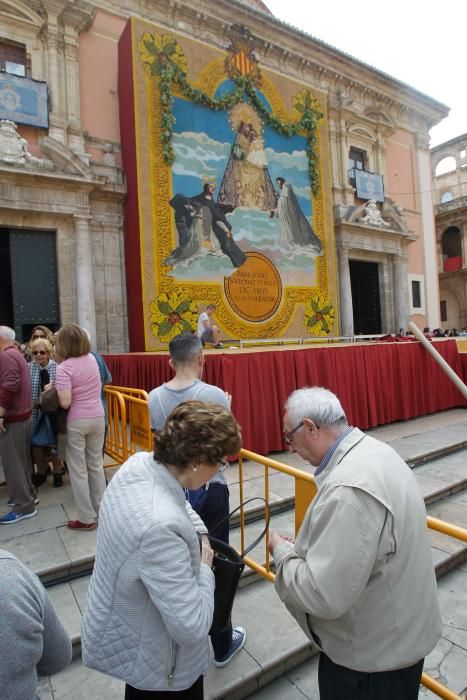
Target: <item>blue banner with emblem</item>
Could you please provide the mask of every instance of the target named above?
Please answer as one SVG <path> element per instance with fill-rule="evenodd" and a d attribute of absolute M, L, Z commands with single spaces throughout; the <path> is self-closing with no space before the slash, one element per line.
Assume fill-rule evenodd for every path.
<path fill-rule="evenodd" d="M 368 200 L 372 199 L 379 202 L 384 202 L 384 198 L 383 179 L 381 175 L 371 173 L 359 170 L 355 170 L 355 175 L 357 194 L 358 198 Z"/>
<path fill-rule="evenodd" d="M 48 83 L 5 73 L 0 73 L 0 119 L 7 119 L 17 123 L 43 128 L 48 128 Z"/>

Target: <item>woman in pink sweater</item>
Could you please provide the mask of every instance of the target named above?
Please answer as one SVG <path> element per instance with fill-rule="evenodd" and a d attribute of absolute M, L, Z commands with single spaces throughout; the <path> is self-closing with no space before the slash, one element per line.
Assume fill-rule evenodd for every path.
<path fill-rule="evenodd" d="M 66 458 L 78 519 L 68 521 L 68 527 L 72 529 L 86 531 L 95 529 L 101 500 L 106 487 L 103 465 L 102 447 L 105 428 L 104 412 L 101 400 L 101 381 L 97 361 L 90 352 L 90 342 L 84 330 L 76 324 L 67 324 L 60 329 L 57 335 L 55 348 L 58 365 L 56 375 L 56 387 L 60 404 L 64 408 L 68 408 Z"/>

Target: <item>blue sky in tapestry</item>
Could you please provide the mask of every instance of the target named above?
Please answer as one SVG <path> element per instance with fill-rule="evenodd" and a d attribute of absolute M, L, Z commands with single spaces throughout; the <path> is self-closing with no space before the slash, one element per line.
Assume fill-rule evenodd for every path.
<path fill-rule="evenodd" d="M 315 254 L 310 250 L 281 242 L 281 226 L 277 212 L 277 198 L 281 192 L 275 179 L 282 176 L 292 188 L 303 214 L 311 224 L 312 206 L 305 138 L 300 136 L 284 137 L 262 122 L 252 106 L 240 104 L 237 109 L 216 111 L 176 97 L 172 106 L 176 121 L 173 137 L 175 161 L 172 167 L 172 193 L 192 197 L 203 191 L 203 180 L 216 181 L 215 202 L 223 189 L 223 181 L 231 181 L 231 192 L 235 181 L 237 186 L 236 203 L 226 215 L 231 225 L 235 243 L 245 251 L 258 251 L 265 255 L 276 265 L 284 284 L 303 285 L 315 285 Z M 172 273 L 175 278 L 188 280 L 221 279 L 233 271 L 230 261 L 223 255 L 212 256 L 200 254 L 176 264 Z M 245 188 L 251 190 L 251 172 L 241 172 L 242 164 L 251 159 L 257 166 L 257 173 L 267 169 L 268 194 L 261 185 L 257 186 L 257 199 L 253 200 L 244 193 L 238 180 L 244 179 Z M 232 84 L 226 80 L 217 91 L 216 98 L 232 88 Z M 242 161 L 231 160 L 234 147 L 240 148 Z M 245 121 L 252 121 L 254 128 L 249 125 L 250 136 L 242 125 Z M 268 106 L 264 96 L 260 94 L 262 101 Z M 246 112 L 251 118 L 242 117 Z M 247 147 L 242 151 L 240 143 Z"/>

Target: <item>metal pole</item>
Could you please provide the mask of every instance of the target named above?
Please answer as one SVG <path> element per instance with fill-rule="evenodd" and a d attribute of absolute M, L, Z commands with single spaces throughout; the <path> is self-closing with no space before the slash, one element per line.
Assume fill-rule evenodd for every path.
<path fill-rule="evenodd" d="M 409 328 L 417 338 L 421 342 L 437 363 L 454 383 L 461 393 L 467 400 L 467 387 L 464 383 L 440 354 L 427 339 L 419 329 L 412 321 L 408 323 Z"/>

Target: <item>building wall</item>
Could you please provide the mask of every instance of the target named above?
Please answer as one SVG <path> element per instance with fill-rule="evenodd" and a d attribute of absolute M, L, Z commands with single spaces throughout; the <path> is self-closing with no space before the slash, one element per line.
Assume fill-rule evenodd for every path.
<path fill-rule="evenodd" d="M 384 332 L 392 331 L 409 319 L 409 274 L 425 275 L 432 262 L 429 253 L 433 233 L 429 219 L 429 201 L 418 198 L 421 173 L 426 173 L 428 130 L 448 113 L 444 106 L 274 19 L 258 10 L 263 3 L 229 2 L 225 0 L 206 0 L 202 9 L 163 0 L 155 3 L 144 0 L 98 0 L 94 2 L 55 0 L 5 0 L 9 11 L 0 15 L 0 37 L 26 44 L 31 64 L 31 77 L 47 81 L 50 94 L 49 129 L 18 126 L 18 133 L 26 139 L 28 152 L 49 165 L 6 163 L 0 159 L 0 205 L 2 220 L 12 226 L 48 226 L 57 231 L 61 322 L 73 320 L 91 325 L 99 350 L 119 352 L 128 348 L 123 242 L 124 176 L 122 172 L 117 87 L 117 42 L 128 18 L 132 13 L 225 50 L 232 24 L 243 24 L 250 31 L 261 66 L 287 77 L 298 78 L 312 89 L 327 92 L 332 186 L 341 304 L 341 325 L 352 331 L 352 308 L 349 294 L 348 259 L 375 259 L 381 266 Z M 348 154 L 351 144 L 368 152 L 368 169 L 384 175 L 387 196 L 379 211 L 390 226 L 365 222 L 365 202 L 358 199 L 348 180 Z M 438 301 L 427 291 L 427 311 L 419 317 L 425 321 L 439 313 Z"/>
<path fill-rule="evenodd" d="M 91 136 L 119 142 L 120 134 L 117 83 L 118 41 L 126 23 L 125 19 L 98 10 L 88 31 L 80 35 L 79 44 L 79 65 L 81 108 L 82 124 Z"/>
<path fill-rule="evenodd" d="M 440 301 L 446 305 L 447 317 L 440 325 L 446 329 L 467 327 L 467 133 L 431 149 L 432 184 L 435 196 L 436 241 Z M 449 260 L 443 245 L 443 236 L 447 230 L 455 227 L 459 232 L 460 260 Z M 436 171 L 445 158 L 455 158 L 455 169 L 437 176 Z M 442 195 L 449 191 L 453 198 L 442 204 Z"/>

